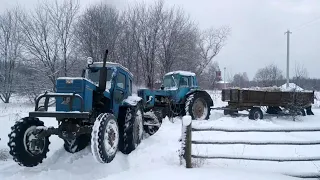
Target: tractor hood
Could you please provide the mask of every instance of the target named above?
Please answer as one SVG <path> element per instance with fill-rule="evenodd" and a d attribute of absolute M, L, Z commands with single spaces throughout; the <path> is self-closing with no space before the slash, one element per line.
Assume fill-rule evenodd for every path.
<path fill-rule="evenodd" d="M 85 106 L 84 110 L 89 112 L 92 108 L 92 98 L 93 92 L 97 90 L 98 87 L 99 86 L 88 79 L 79 77 L 72 78 L 70 77 L 61 77 L 57 79 L 57 86 L 56 84 L 57 93 L 73 93 L 78 94 L 82 97 L 84 98 Z M 56 97 L 56 107 L 57 111 L 67 111 L 68 109 L 68 105 L 64 103 L 64 99 L 60 97 Z M 80 103 L 78 99 L 74 99 L 73 108 L 75 110 L 80 110 Z M 104 93 L 104 97 L 110 98 L 110 94 L 108 88 Z M 109 83 L 107 83 L 107 88 L 109 87 Z"/>

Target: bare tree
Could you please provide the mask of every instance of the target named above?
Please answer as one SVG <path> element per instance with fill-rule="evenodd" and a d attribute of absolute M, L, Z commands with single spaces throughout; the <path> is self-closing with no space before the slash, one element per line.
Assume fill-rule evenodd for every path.
<path fill-rule="evenodd" d="M 205 69 L 202 74 L 198 76 L 198 80 L 199 84 L 202 88 L 210 89 L 214 89 L 214 87 L 216 83 L 219 79 L 216 77 L 216 73 L 219 69 L 219 66 L 217 62 L 212 62 L 214 63 L 210 63 Z"/>
<path fill-rule="evenodd" d="M 28 56 L 31 57 L 27 59 L 30 61 L 35 61 L 41 64 L 34 63 L 35 67 L 34 68 L 35 73 L 43 74 L 48 77 L 51 82 L 53 86 L 52 90 L 55 91 L 56 84 L 56 80 L 58 76 L 59 70 L 60 72 L 58 61 L 59 63 L 59 41 L 60 39 L 58 35 L 54 30 L 54 26 L 51 20 L 48 12 L 43 4 L 41 4 L 36 7 L 35 12 L 30 14 L 29 16 L 25 16 L 21 21 L 22 26 L 26 37 L 25 46 L 27 50 Z"/>
<path fill-rule="evenodd" d="M 200 61 L 196 71 L 197 74 L 200 75 L 206 67 L 212 60 L 214 57 L 218 55 L 221 50 L 225 45 L 227 39 L 231 32 L 231 28 L 226 26 L 225 27 L 217 28 L 218 29 L 211 28 L 200 33 L 199 38 L 198 44 L 200 59 Z"/>
<path fill-rule="evenodd" d="M 170 71 L 175 67 L 173 66 L 179 62 L 185 62 L 189 60 L 191 53 L 195 51 L 195 44 L 197 29 L 194 23 L 190 21 L 182 9 L 171 8 L 164 13 L 164 21 L 161 28 L 160 43 L 160 61 L 161 75 Z M 186 63 L 190 66 L 193 64 Z M 179 66 L 180 68 L 184 68 L 180 65 Z"/>
<path fill-rule="evenodd" d="M 161 27 L 164 21 L 164 5 L 163 1 L 159 1 L 154 4 L 147 6 L 144 4 L 138 4 L 132 8 L 131 13 L 135 13 L 134 18 L 135 16 L 135 22 L 137 26 L 137 31 L 134 35 L 135 44 L 137 45 L 137 52 L 139 60 L 141 64 L 142 76 L 144 77 L 145 85 L 149 88 L 153 88 L 156 72 L 157 65 L 159 60 L 159 39 L 161 31 Z"/>
<path fill-rule="evenodd" d="M 59 4 L 57 0 L 54 1 L 56 2 L 52 3 L 46 3 L 44 4 L 45 8 L 48 13 L 50 20 L 52 23 L 55 32 L 59 38 L 59 52 L 62 63 L 61 63 L 63 67 L 63 76 L 67 76 L 68 68 L 69 70 L 68 66 L 70 63 L 70 67 L 77 59 L 75 58 L 71 58 L 72 56 L 76 54 L 74 50 L 76 48 L 72 47 L 74 39 L 74 32 L 73 34 L 75 20 L 79 11 L 79 2 L 76 0 L 66 0 Z"/>
<path fill-rule="evenodd" d="M 71 65 L 75 60 L 69 56 L 73 53 L 71 47 L 73 39 L 72 31 L 74 24 L 75 18 L 79 8 L 78 4 L 72 0 L 65 0 L 62 4 L 58 4 L 58 2 L 52 3 L 45 1 L 39 4 L 34 11 L 20 19 L 26 39 L 24 45 L 27 51 L 28 60 L 29 64 L 34 64 L 33 69 L 35 74 L 40 74 L 46 76 L 52 84 L 51 90 L 56 92 L 56 79 L 62 74 L 66 76 L 68 69 L 67 64 Z"/>
<path fill-rule="evenodd" d="M 5 103 L 9 103 L 9 100 L 14 90 L 14 83 L 16 79 L 17 73 L 16 69 L 18 66 L 22 58 L 22 48 L 23 34 L 19 22 L 19 17 L 22 12 L 17 8 L 11 10 L 7 10 L 5 13 L 0 16 L 0 99 Z"/>
<path fill-rule="evenodd" d="M 293 78 L 293 82 L 294 82 L 298 85 L 302 87 L 305 87 L 307 83 L 308 76 L 308 72 L 306 68 L 302 65 L 301 64 L 297 64 L 295 67 L 295 74 Z"/>
<path fill-rule="evenodd" d="M 232 82 L 233 86 L 237 86 L 238 87 L 243 88 L 248 86 L 249 80 L 246 72 L 242 73 L 238 73 L 233 76 L 233 80 Z"/>
<path fill-rule="evenodd" d="M 122 64 L 126 67 L 134 74 L 135 78 L 134 77 L 134 82 L 136 85 L 140 85 L 144 84 L 143 79 L 144 81 L 142 70 L 141 72 L 142 66 L 142 65 L 139 52 L 139 37 L 138 33 L 140 33 L 138 25 L 138 17 L 140 13 L 139 8 L 135 7 L 129 7 L 129 9 L 122 14 L 121 18 L 122 30 L 120 34 L 119 40 L 117 44 L 117 50 L 118 56 L 117 62 L 121 63 Z"/>
<path fill-rule="evenodd" d="M 260 85 L 265 87 L 267 86 L 271 86 L 278 85 L 279 83 L 283 78 L 282 72 L 276 65 L 272 64 L 271 64 L 267 66 L 258 70 L 254 78 L 254 80 L 258 82 Z"/>
<path fill-rule="evenodd" d="M 81 15 L 75 29 L 75 33 L 77 37 L 77 42 L 79 47 L 79 51 L 85 56 L 89 56 L 93 58 L 93 61 L 100 61 L 104 53 L 105 49 L 109 49 L 110 54 L 109 59 L 110 61 L 114 61 L 117 59 L 116 54 L 116 44 L 119 38 L 120 33 L 122 25 L 119 19 L 119 13 L 117 9 L 106 4 L 100 4 L 91 6 L 85 10 L 84 14 Z"/>

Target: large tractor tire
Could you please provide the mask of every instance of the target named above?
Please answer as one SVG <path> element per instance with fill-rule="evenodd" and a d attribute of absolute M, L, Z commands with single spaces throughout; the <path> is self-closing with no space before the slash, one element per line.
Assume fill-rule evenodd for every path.
<path fill-rule="evenodd" d="M 208 120 L 210 115 L 210 104 L 209 97 L 205 93 L 199 92 L 195 92 L 187 97 L 185 108 L 186 113 L 187 113 L 191 116 L 193 120 Z"/>
<path fill-rule="evenodd" d="M 47 152 L 49 152 L 49 137 L 37 138 L 37 132 L 35 131 L 38 126 L 43 127 L 44 123 L 37 118 L 25 117 L 15 123 L 15 125 L 11 127 L 12 130 L 10 134 L 8 135 L 9 139 L 8 145 L 10 149 L 9 153 L 13 156 L 13 160 L 17 162 L 19 165 L 29 167 L 37 166 L 39 164 L 46 158 Z"/>
<path fill-rule="evenodd" d="M 84 149 L 89 145 L 90 141 L 90 136 L 86 134 L 83 134 L 77 137 L 73 140 L 64 140 L 64 148 L 67 152 L 71 153 L 75 153 L 80 151 Z"/>
<path fill-rule="evenodd" d="M 110 163 L 114 158 L 115 157 L 118 150 L 119 140 L 119 130 L 117 120 L 114 116 L 113 114 L 106 113 L 102 113 L 96 118 L 91 135 L 91 149 L 95 160 L 101 163 Z"/>
<path fill-rule="evenodd" d="M 141 143 L 143 136 L 143 125 L 144 121 L 143 116 L 143 112 L 141 107 L 139 104 L 136 106 L 134 106 L 126 108 L 125 112 L 125 116 L 121 119 L 122 123 L 120 134 L 120 151 L 124 154 L 129 154 L 134 150 L 135 150 L 137 146 Z"/>

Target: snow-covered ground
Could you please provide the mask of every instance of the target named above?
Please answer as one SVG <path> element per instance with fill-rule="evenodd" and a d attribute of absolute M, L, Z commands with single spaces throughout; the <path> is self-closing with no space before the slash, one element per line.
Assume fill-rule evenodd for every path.
<path fill-rule="evenodd" d="M 285 162 L 266 162 L 235 160 L 193 160 L 199 167 L 187 169 L 180 165 L 179 157 L 178 157 L 180 145 L 179 140 L 181 133 L 181 120 L 176 118 L 173 123 L 166 118 L 163 124 L 159 131 L 153 136 L 146 139 L 140 144 L 136 150 L 129 155 L 125 155 L 118 153 L 114 161 L 109 164 L 99 164 L 94 160 L 90 151 L 90 145 L 87 149 L 75 154 L 69 154 L 63 148 L 63 141 L 56 136 L 50 136 L 50 151 L 47 158 L 43 163 L 36 167 L 28 168 L 17 165 L 9 156 L 7 160 L 0 160 L 0 180 L 21 180 L 25 179 L 40 180 L 74 179 L 81 180 L 120 180 L 129 178 L 133 180 L 151 179 L 154 180 L 174 180 L 178 179 L 191 180 L 199 179 L 204 180 L 214 179 L 225 180 L 233 180 L 243 179 L 247 180 L 270 179 L 297 179 L 281 174 L 286 173 L 295 174 L 309 172 L 318 172 L 320 169 L 320 163 L 316 162 L 293 162 L 289 163 Z M 193 154 L 199 154 L 206 155 L 215 154 L 249 156 L 286 157 L 311 156 L 319 156 L 320 146 L 260 146 L 238 145 L 193 145 Z M 281 128 L 300 127 L 320 127 L 320 109 L 313 109 L 315 116 L 308 116 L 299 118 L 298 121 L 293 122 L 290 118 L 272 118 L 256 121 L 249 120 L 247 117 L 236 117 L 224 116 L 222 111 L 211 111 L 210 121 L 193 121 L 193 126 L 207 127 L 212 126 L 218 127 L 241 128 L 259 127 L 264 128 L 283 127 Z M 197 140 L 201 139 L 210 140 L 272 140 L 298 140 L 302 141 L 319 139 L 320 133 L 316 132 L 304 133 L 236 133 L 214 132 L 193 132 L 193 139 Z M 33 110 L 33 104 L 26 103 L 23 99 L 15 98 L 12 103 L 8 104 L 0 103 L 0 148 L 3 154 L 7 154 L 8 149 L 7 144 L 10 127 L 14 124 L 15 120 L 28 115 L 28 112 Z M 226 104 L 220 100 L 220 93 L 211 91 L 216 108 Z M 49 118 L 41 118 L 47 126 L 57 126 L 57 122 L 53 119 Z"/>

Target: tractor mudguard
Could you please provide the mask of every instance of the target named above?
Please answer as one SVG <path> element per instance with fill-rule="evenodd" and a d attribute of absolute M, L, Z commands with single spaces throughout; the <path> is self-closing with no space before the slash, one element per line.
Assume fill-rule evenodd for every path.
<path fill-rule="evenodd" d="M 190 96 L 192 94 L 196 93 L 200 93 L 203 94 L 204 97 L 206 97 L 206 101 L 207 99 L 209 106 L 210 104 L 210 107 L 214 106 L 214 105 L 213 101 L 211 97 L 208 93 L 207 91 L 198 89 L 193 89 L 189 91 L 186 95 L 184 100 L 185 102 L 189 95 Z"/>
<path fill-rule="evenodd" d="M 123 107 L 136 106 L 140 103 L 142 104 L 143 100 L 141 97 L 137 96 L 128 96 L 128 98 L 124 99 L 121 104 L 120 107 Z"/>

